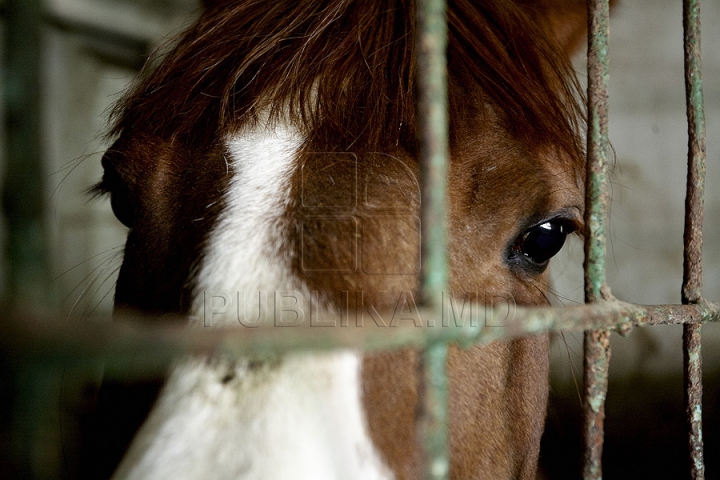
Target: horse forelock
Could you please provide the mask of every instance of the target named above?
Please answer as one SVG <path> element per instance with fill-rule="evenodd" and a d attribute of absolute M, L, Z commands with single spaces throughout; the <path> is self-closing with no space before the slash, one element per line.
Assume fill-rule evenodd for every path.
<path fill-rule="evenodd" d="M 183 34 L 176 46 L 165 55 L 157 68 L 145 74 L 113 111 L 114 135 L 138 126 L 162 137 L 181 137 L 193 143 L 206 142 L 224 132 L 241 129 L 268 111 L 272 120 L 286 115 L 305 132 L 307 138 L 332 150 L 343 151 L 358 148 L 377 149 L 388 145 L 399 146 L 412 154 L 415 150 L 415 1 L 331 0 L 282 0 L 266 2 L 242 1 L 222 2 L 205 12 L 200 21 Z M 451 0 L 448 4 L 449 38 L 448 58 L 451 129 L 491 105 L 511 133 L 530 145 L 552 145 L 564 151 L 580 168 L 581 148 L 578 121 L 583 116 L 577 81 L 565 53 L 540 23 L 540 8 L 506 0 Z"/>

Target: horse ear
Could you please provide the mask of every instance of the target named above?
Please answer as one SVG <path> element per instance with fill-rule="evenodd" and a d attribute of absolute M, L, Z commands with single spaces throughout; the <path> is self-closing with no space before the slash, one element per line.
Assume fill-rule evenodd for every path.
<path fill-rule="evenodd" d="M 588 26 L 587 19 L 587 0 L 542 0 L 536 1 L 520 0 L 527 4 L 538 22 L 548 29 L 567 54 L 571 56 L 579 51 L 585 44 Z M 610 2 L 612 8 L 618 1 L 612 0 Z"/>

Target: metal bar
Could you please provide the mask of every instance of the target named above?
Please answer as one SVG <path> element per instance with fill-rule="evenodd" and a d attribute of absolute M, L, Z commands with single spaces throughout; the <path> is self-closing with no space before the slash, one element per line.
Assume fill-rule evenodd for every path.
<path fill-rule="evenodd" d="M 586 181 L 585 218 L 586 229 L 584 270 L 585 274 L 585 303 L 597 302 L 610 297 L 605 275 L 605 260 L 606 254 L 605 225 L 608 196 L 607 182 L 608 144 L 608 87 L 609 67 L 608 48 L 609 26 L 609 0 L 588 0 L 588 145 Z M 604 436 L 604 405 L 607 392 L 610 349 L 608 331 L 587 331 L 584 340 L 585 351 L 584 370 L 584 435 L 585 451 L 583 473 L 584 479 L 600 479 L 602 475 L 601 459 Z"/>
<path fill-rule="evenodd" d="M 6 134 L 5 156 L 6 166 L 2 195 L 3 211 L 7 227 L 4 256 L 7 284 L 1 301 L 7 309 L 16 306 L 37 309 L 50 306 L 51 281 L 46 227 L 45 176 L 41 148 L 41 64 L 42 46 L 40 24 L 41 0 L 9 0 L 5 2 L 4 37 L 3 99 Z M 10 435 L 13 440 L 13 474 L 20 478 L 53 478 L 49 452 L 55 451 L 52 439 L 43 423 L 55 406 L 52 402 L 53 370 L 44 364 L 5 372 L 0 381 L 14 391 L 11 408 L 13 412 Z M 1 360 L 12 368 L 12 363 L 7 357 Z"/>
<path fill-rule="evenodd" d="M 446 199 L 448 160 L 447 71 L 446 64 L 447 36 L 446 6 L 444 0 L 419 0 L 417 4 L 417 36 L 416 43 L 417 79 L 419 96 L 417 111 L 419 156 L 422 193 L 421 213 L 422 219 L 422 246 L 421 297 L 424 305 L 440 311 L 442 292 L 447 291 L 448 279 L 447 250 L 447 212 Z M 418 413 L 418 439 L 423 449 L 424 470 L 425 478 L 437 480 L 448 478 L 449 464 L 447 445 L 447 382 L 445 374 L 448 346 L 441 344 L 432 344 L 422 354 L 419 362 L 420 388 L 420 401 Z"/>
<path fill-rule="evenodd" d="M 584 333 L 584 388 L 583 395 L 584 425 L 583 436 L 585 444 L 583 470 L 583 479 L 602 479 L 602 468 L 601 464 L 604 435 L 605 402 L 607 394 L 609 361 L 611 356 L 609 341 L 610 332 L 606 330 L 592 330 Z"/>
<path fill-rule="evenodd" d="M 69 321 L 65 318 L 18 313 L 5 315 L 8 320 L 0 325 L 0 348 L 11 356 L 28 361 L 53 362 L 76 365 L 103 360 L 109 370 L 124 371 L 164 368 L 172 359 L 188 355 L 218 355 L 234 358 L 273 355 L 280 352 L 345 348 L 373 351 L 427 346 L 440 342 L 456 342 L 462 347 L 554 331 L 579 331 L 591 329 L 612 329 L 626 335 L 633 327 L 664 324 L 720 322 L 720 305 L 708 302 L 694 305 L 669 305 L 643 306 L 614 301 L 595 304 L 556 308 L 544 307 L 516 308 L 508 319 L 508 309 L 484 310 L 482 305 L 474 305 L 466 310 L 485 313 L 481 316 L 448 322 L 446 327 L 419 328 L 408 324 L 397 327 L 378 327 L 372 322 L 364 322 L 362 328 L 352 324 L 344 328 L 336 313 L 319 312 L 316 317 L 318 324 L 328 325 L 336 322 L 337 327 L 312 327 L 307 322 L 297 327 L 275 327 L 245 328 L 240 326 L 227 328 L 187 328 L 188 319 L 160 322 L 143 317 L 116 316 L 111 323 L 97 318 Z M 435 310 L 420 307 L 418 321 L 425 325 L 437 318 Z M 265 324 L 272 325 L 273 320 L 271 316 Z M 379 312 L 384 316 L 393 312 Z"/>
<path fill-rule="evenodd" d="M 682 304 L 694 304 L 702 302 L 702 236 L 706 138 L 701 73 L 700 0 L 683 0 L 683 9 L 685 81 L 686 90 L 688 129 L 688 166 L 684 242 L 684 267 L 682 291 Z M 684 396 L 688 428 L 688 443 L 692 478 L 696 480 L 704 479 L 703 441 L 702 434 L 702 388 L 701 325 L 689 324 L 683 327 L 683 348 L 685 392 Z"/>
<path fill-rule="evenodd" d="M 7 302 L 16 305 L 31 305 L 36 308 L 46 305 L 50 291 L 48 251 L 46 242 L 44 177 L 40 146 L 40 99 L 40 4 L 39 0 L 8 0 L 5 30 L 5 71 L 4 81 L 5 123 L 7 131 L 7 167 L 3 189 L 3 206 L 7 224 L 7 242 L 6 250 L 8 281 Z"/>
<path fill-rule="evenodd" d="M 608 86 L 609 68 L 608 47 L 609 25 L 609 0 L 589 0 L 588 87 L 588 141 L 586 183 L 585 216 L 586 233 L 585 240 L 585 302 L 594 302 L 602 299 L 606 288 L 605 265 L 606 250 L 605 229 L 606 213 L 608 198 L 607 180 L 608 146 Z"/>
<path fill-rule="evenodd" d="M 447 248 L 447 209 L 446 202 L 448 151 L 447 74 L 446 64 L 447 30 L 444 0 L 418 0 L 417 79 L 419 96 L 417 114 L 419 155 L 422 192 L 421 214 L 422 218 L 422 296 L 424 305 L 440 307 L 441 292 L 445 291 L 448 283 Z"/>
<path fill-rule="evenodd" d="M 685 76 L 689 141 L 686 210 L 684 237 L 684 269 L 682 293 L 683 303 L 695 303 L 701 300 L 702 276 L 702 233 L 706 146 L 706 138 L 701 75 L 700 27 L 699 6 L 698 0 L 684 0 Z"/>
<path fill-rule="evenodd" d="M 447 343 L 437 343 L 426 348 L 423 352 L 421 361 L 424 365 L 421 372 L 419 390 L 423 395 L 420 404 L 418 429 L 421 440 L 424 444 L 425 463 L 424 468 L 424 478 L 429 479 L 446 479 L 449 475 L 449 458 L 447 446 L 448 430 L 448 411 L 447 398 L 448 382 L 445 368 L 448 354 L 449 347 Z"/>
<path fill-rule="evenodd" d="M 684 384 L 685 388 L 684 395 L 684 402 L 687 416 L 688 430 L 688 443 L 691 467 L 691 479 L 696 480 L 701 480 L 705 478 L 704 471 L 702 426 L 702 368 L 701 345 L 701 324 L 690 324 L 683 327 L 683 342 Z"/>

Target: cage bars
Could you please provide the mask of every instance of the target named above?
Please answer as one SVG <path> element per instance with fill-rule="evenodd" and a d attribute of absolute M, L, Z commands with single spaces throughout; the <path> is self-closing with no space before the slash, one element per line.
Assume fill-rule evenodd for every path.
<path fill-rule="evenodd" d="M 510 339 L 556 331 L 611 330 L 627 333 L 635 327 L 668 324 L 720 322 L 720 305 L 709 302 L 693 305 L 636 305 L 618 301 L 609 301 L 590 305 L 578 305 L 552 309 L 547 307 L 517 308 L 512 318 L 501 324 L 507 312 L 492 310 L 461 326 L 422 328 L 406 325 L 384 328 L 366 322 L 362 328 L 355 327 L 353 321 L 346 327 L 311 328 L 307 325 L 293 328 L 273 328 L 270 316 L 267 328 L 221 328 L 187 329 L 184 318 L 163 322 L 151 322 L 155 318 L 118 315 L 112 323 L 103 318 L 74 319 L 22 312 L 0 325 L 0 349 L 19 359 L 35 363 L 56 363 L 64 365 L 92 365 L 102 360 L 109 370 L 119 375 L 130 375 L 140 369 L 158 372 L 169 364 L 172 359 L 185 355 L 220 355 L 236 360 L 246 356 L 260 357 L 288 352 L 344 348 L 377 351 L 399 348 L 423 347 L 440 342 L 456 343 L 463 347 L 504 339 Z M 425 325 L 434 318 L 435 310 L 419 307 L 419 318 Z M 316 318 L 319 323 L 330 324 L 337 319 L 337 315 L 319 311 Z M 473 305 L 479 311 L 484 305 Z"/>
<path fill-rule="evenodd" d="M 698 0 L 683 0 L 684 61 L 688 131 L 688 164 L 684 235 L 684 260 L 682 292 L 682 304 L 697 304 L 702 302 L 702 234 L 706 146 L 706 139 L 701 71 L 700 5 Z M 686 410 L 688 429 L 688 443 L 692 480 L 704 480 L 703 440 L 702 435 L 702 368 L 701 345 L 701 324 L 690 324 L 683 325 L 684 401 Z"/>
<path fill-rule="evenodd" d="M 50 286 L 50 274 L 45 213 L 45 178 L 41 152 L 41 19 L 41 0 L 8 0 L 4 6 L 4 51 L 3 82 L 4 122 L 6 131 L 5 166 L 2 199 L 6 228 L 4 268 L 6 284 L 0 303 L 6 311 L 15 311 L 19 308 L 38 309 L 49 306 Z M 52 407 L 47 393 L 55 378 L 57 370 L 52 364 L 25 364 L 0 378 L 5 387 L 9 384 L 19 391 L 12 405 L 4 406 L 14 412 L 9 427 L 14 438 L 12 445 L 13 456 L 8 467 L 18 478 L 40 476 L 47 467 L 43 453 L 47 450 L 48 440 L 43 437 L 43 418 Z"/>
<path fill-rule="evenodd" d="M 40 19 L 40 0 L 8 0 L 5 12 L 4 96 L 6 139 L 6 167 L 2 198 L 7 228 L 6 252 L 7 272 L 7 291 L 5 297 L 6 304 L 34 308 L 40 307 L 47 302 L 49 291 L 49 268 L 45 222 L 44 180 L 41 150 L 40 62 L 41 48 Z"/>
<path fill-rule="evenodd" d="M 607 167 L 609 146 L 608 139 L 608 88 L 609 66 L 608 46 L 609 28 L 609 0 L 588 0 L 588 51 L 587 58 L 588 80 L 588 116 L 585 215 L 585 259 L 584 264 L 585 302 L 591 304 L 611 299 L 605 276 L 606 240 L 605 231 L 608 191 Z M 602 476 L 601 461 L 604 437 L 605 400 L 607 394 L 610 353 L 609 330 L 591 330 L 584 333 L 583 406 L 584 415 L 583 434 L 585 448 L 583 468 L 583 477 L 588 480 L 599 480 Z"/>
<path fill-rule="evenodd" d="M 421 299 L 424 306 L 431 307 L 437 314 L 441 312 L 442 292 L 447 292 L 448 280 L 447 241 L 447 209 L 446 200 L 448 165 L 448 116 L 446 55 L 447 45 L 447 25 L 445 0 L 419 0 L 417 6 L 417 28 L 416 51 L 418 96 L 417 110 L 419 157 L 422 194 L 421 211 L 422 258 L 421 273 Z M 418 439 L 423 448 L 424 474 L 427 480 L 445 480 L 449 473 L 449 462 L 447 446 L 448 424 L 447 417 L 447 378 L 445 373 L 448 351 L 447 342 L 433 342 L 424 349 L 419 360 L 420 398 L 418 416 Z"/>
<path fill-rule="evenodd" d="M 688 190 L 686 205 L 683 305 L 636 306 L 613 299 L 604 282 L 605 241 L 604 228 L 607 193 L 607 151 L 608 0 L 588 0 L 590 31 L 588 57 L 589 86 L 588 167 L 586 217 L 588 231 L 586 249 L 586 305 L 561 308 L 516 308 L 514 315 L 497 326 L 504 312 L 487 308 L 479 323 L 439 328 L 439 292 L 446 291 L 448 275 L 446 252 L 447 240 L 445 193 L 447 169 L 447 103 L 445 61 L 447 34 L 443 0 L 420 0 L 418 6 L 418 64 L 420 144 L 423 193 L 423 218 L 422 323 L 430 328 L 360 329 L 209 329 L 190 331 L 176 325 L 139 323 L 124 318 L 111 325 L 85 322 L 69 322 L 24 312 L 1 324 L 0 349 L 29 363 L 28 372 L 38 365 L 75 365 L 105 359 L 111 373 L 124 376 L 163 370 L 171 359 L 187 354 L 206 354 L 236 357 L 288 351 L 350 347 L 371 350 L 410 347 L 425 348 L 421 363 L 422 402 L 419 411 L 420 442 L 423 447 L 427 478 L 439 479 L 448 477 L 446 357 L 450 341 L 465 345 L 560 330 L 585 330 L 585 431 L 586 451 L 585 478 L 601 478 L 604 403 L 607 390 L 608 339 L 610 329 L 625 333 L 635 326 L 662 324 L 683 324 L 686 393 L 692 478 L 705 478 L 702 454 L 700 324 L 720 321 L 720 307 L 701 298 L 702 201 L 704 176 L 705 140 L 700 69 L 700 25 L 698 0 L 684 0 L 685 51 L 689 133 Z M 40 165 L 33 169 L 10 158 L 8 171 L 20 167 L 27 169 L 9 178 L 3 195 L 9 230 L 11 269 L 19 280 L 16 285 L 32 285 L 21 278 L 42 276 L 44 231 L 21 222 L 42 217 L 39 204 L 28 206 L 29 217 L 18 216 L 15 205 L 39 200 Z M 37 134 L 39 109 L 17 109 L 18 105 L 36 105 L 37 89 L 18 88 L 17 78 L 27 74 L 28 85 L 34 85 L 36 73 L 21 71 L 38 66 L 11 62 L 13 48 L 23 49 L 34 43 L 9 45 L 5 100 L 10 114 L 29 115 L 26 133 Z M 38 1 L 19 0 L 8 3 L 8 13 L 19 9 L 26 20 L 38 13 Z M 39 141 L 29 141 L 14 150 L 12 131 L 8 132 L 11 156 L 38 150 Z M 20 248 L 37 248 L 35 258 L 28 257 Z M 18 30 L 9 18 L 8 31 Z M 17 243 L 13 238 L 26 238 L 27 244 Z M 31 104 L 17 103 L 25 97 Z"/>

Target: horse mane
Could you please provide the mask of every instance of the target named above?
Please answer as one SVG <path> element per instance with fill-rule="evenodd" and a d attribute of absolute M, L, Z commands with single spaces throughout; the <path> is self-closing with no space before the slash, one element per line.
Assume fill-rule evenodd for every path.
<path fill-rule="evenodd" d="M 412 153 L 415 149 L 415 0 L 223 0 L 206 10 L 198 22 L 180 36 L 174 46 L 147 66 L 128 95 L 117 104 L 111 115 L 113 136 L 142 125 L 143 132 L 193 143 L 241 127 L 257 119 L 261 112 L 270 112 L 271 119 L 286 115 L 330 148 L 341 150 L 360 145 L 370 148 L 399 145 Z M 448 63 L 450 116 L 457 123 L 470 113 L 482 114 L 488 104 L 509 132 L 531 145 L 553 145 L 576 158 L 581 158 L 580 132 L 583 114 L 580 89 L 568 58 L 542 21 L 540 2 L 500 0 L 449 0 L 448 5 Z"/>

